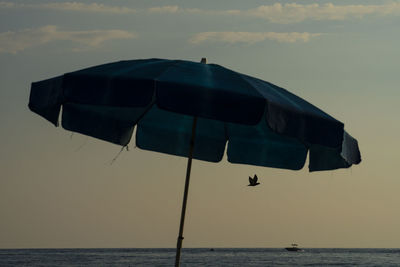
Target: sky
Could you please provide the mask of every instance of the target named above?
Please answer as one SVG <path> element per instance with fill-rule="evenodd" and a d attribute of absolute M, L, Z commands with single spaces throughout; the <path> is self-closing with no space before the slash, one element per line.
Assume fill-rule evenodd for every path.
<path fill-rule="evenodd" d="M 95 65 L 127 59 L 152 58 L 182 59 L 196 61 L 205 56 L 208 61 L 279 85 L 314 104 L 345 124 L 345 129 L 358 140 L 363 162 L 349 169 L 309 173 L 306 167 L 299 171 L 293 171 L 227 163 L 226 156 L 219 164 L 193 160 L 183 247 L 282 247 L 295 242 L 304 247 L 383 248 L 400 248 L 399 178 L 398 173 L 400 122 L 399 116 L 400 1 L 375 0 L 319 1 L 222 0 L 185 1 L 173 0 L 56 1 L 0 1 L 0 248 L 105 248 L 176 247 L 187 159 L 138 149 L 132 144 L 129 151 L 121 151 L 121 147 L 55 127 L 27 109 L 31 83 Z M 248 176 L 258 175 L 261 185 L 247 188 Z"/>

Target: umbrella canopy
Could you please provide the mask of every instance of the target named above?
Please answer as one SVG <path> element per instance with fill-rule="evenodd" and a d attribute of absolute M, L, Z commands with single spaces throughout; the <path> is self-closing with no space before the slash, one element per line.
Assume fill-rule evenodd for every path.
<path fill-rule="evenodd" d="M 44 117 L 57 126 L 61 107 L 62 111 L 61 123 L 65 129 L 91 136 L 116 144 L 124 146 L 129 143 L 136 124 L 136 146 L 142 149 L 187 157 L 190 145 L 193 117 L 198 117 L 193 158 L 206 161 L 217 162 L 221 160 L 227 143 L 227 158 L 229 162 L 296 170 L 303 168 L 309 150 L 309 171 L 329 170 L 348 167 L 361 161 L 357 141 L 344 130 L 344 124 L 292 93 L 271 83 L 236 72 L 215 64 L 204 64 L 181 60 L 145 59 L 124 61 L 101 65 L 65 74 L 61 76 L 38 82 L 32 84 L 29 106 L 31 110 Z"/>
<path fill-rule="evenodd" d="M 192 158 L 213 162 L 221 161 L 227 145 L 227 160 L 233 163 L 297 170 L 302 168 L 309 152 L 309 170 L 314 171 L 346 168 L 359 163 L 361 159 L 357 141 L 344 130 L 344 124 L 297 96 L 271 83 L 233 71 L 215 64 L 204 64 L 180 60 L 152 59 L 122 61 L 101 65 L 69 73 L 43 81 L 32 83 L 29 105 L 31 110 L 58 126 L 59 115 L 62 109 L 61 123 L 64 128 L 120 145 L 127 146 L 136 125 L 136 146 L 142 149 L 160 152 L 179 156 L 188 157 L 188 161 L 175 265 L 179 266 Z"/>

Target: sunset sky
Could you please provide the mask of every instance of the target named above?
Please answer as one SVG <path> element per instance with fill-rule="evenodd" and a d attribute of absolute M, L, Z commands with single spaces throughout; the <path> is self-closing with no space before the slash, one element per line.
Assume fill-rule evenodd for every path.
<path fill-rule="evenodd" d="M 128 152 L 121 147 L 55 127 L 28 109 L 28 103 L 31 83 L 90 66 L 121 60 L 151 58 L 184 59 L 198 62 L 203 57 L 214 63 L 279 85 L 314 104 L 345 124 L 345 129 L 358 140 L 363 162 L 349 169 L 309 173 L 306 165 L 302 171 L 292 171 L 227 163 L 226 156 L 219 164 L 193 160 L 183 247 L 282 247 L 295 242 L 304 247 L 352 247 L 387 248 L 400 247 L 400 178 L 398 174 L 400 142 L 400 92 L 400 0 L 362 0 L 332 1 L 208 0 L 128 0 L 66 2 L 68 1 L 0 1 L 0 248 L 176 247 L 187 159 L 136 149 L 133 138 Z M 247 188 L 248 176 L 258 175 L 261 185 Z"/>

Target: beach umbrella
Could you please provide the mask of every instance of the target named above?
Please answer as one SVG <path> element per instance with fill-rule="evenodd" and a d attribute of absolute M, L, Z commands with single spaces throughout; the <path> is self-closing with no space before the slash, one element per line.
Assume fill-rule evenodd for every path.
<path fill-rule="evenodd" d="M 301 98 L 280 87 L 265 81 L 228 69 L 216 64 L 206 64 L 205 59 L 200 63 L 181 60 L 152 59 L 122 61 L 100 65 L 68 73 L 54 78 L 32 83 L 29 104 L 30 109 L 57 126 L 61 114 L 61 124 L 63 128 L 123 146 L 127 146 L 136 125 L 135 143 L 138 148 L 180 156 L 188 158 L 184 193 L 177 245 L 176 266 L 179 264 L 192 159 L 214 162 L 219 162 L 226 151 L 228 161 L 234 163 L 297 170 L 303 167 L 309 153 L 309 171 L 316 171 L 346 168 L 359 163 L 361 159 L 357 141 L 344 130 L 344 124 Z"/>

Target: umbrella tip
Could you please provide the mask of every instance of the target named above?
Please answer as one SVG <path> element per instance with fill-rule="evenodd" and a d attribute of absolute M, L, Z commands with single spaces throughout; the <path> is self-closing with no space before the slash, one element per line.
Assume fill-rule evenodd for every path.
<path fill-rule="evenodd" d="M 207 60 L 204 56 L 201 60 L 201 63 L 206 64 L 207 64 Z"/>

